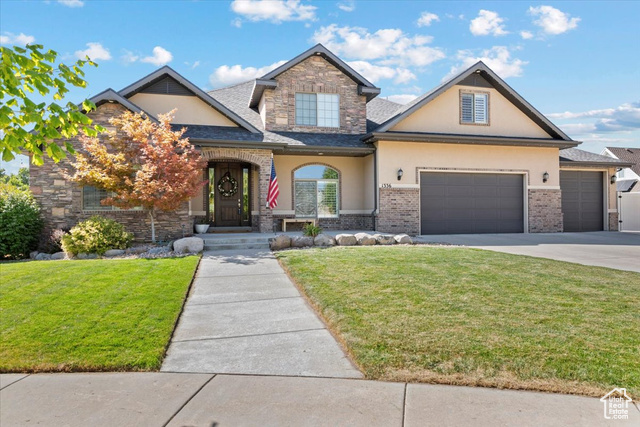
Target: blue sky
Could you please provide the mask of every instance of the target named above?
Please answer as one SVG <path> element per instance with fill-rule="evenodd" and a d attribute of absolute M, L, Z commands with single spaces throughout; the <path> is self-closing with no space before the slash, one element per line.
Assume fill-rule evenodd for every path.
<path fill-rule="evenodd" d="M 526 99 L 575 139 L 585 141 L 579 148 L 599 152 L 606 146 L 640 146 L 640 25 L 640 2 L 531 2 L 307 1 L 93 1 L 89 0 L 37 1 L 3 0 L 0 4 L 0 41 L 3 45 L 40 43 L 59 52 L 64 62 L 70 62 L 87 53 L 101 65 L 87 72 L 88 90 L 72 90 L 69 99 L 78 102 L 109 87 L 119 90 L 166 63 L 203 89 L 225 86 L 257 77 L 320 41 L 382 89 L 381 95 L 395 101 L 406 102 L 437 85 L 444 79 L 481 58 Z"/>

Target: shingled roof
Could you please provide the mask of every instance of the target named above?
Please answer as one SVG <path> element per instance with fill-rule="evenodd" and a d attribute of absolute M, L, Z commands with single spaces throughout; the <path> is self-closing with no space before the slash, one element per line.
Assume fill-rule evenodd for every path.
<path fill-rule="evenodd" d="M 560 161 L 561 165 L 574 165 L 597 166 L 607 166 L 628 167 L 630 163 L 610 157 L 574 148 L 560 149 Z"/>
<path fill-rule="evenodd" d="M 626 162 L 634 164 L 630 168 L 638 175 L 640 176 L 640 148 L 618 147 L 607 147 L 608 152 L 609 151 L 620 160 Z"/>

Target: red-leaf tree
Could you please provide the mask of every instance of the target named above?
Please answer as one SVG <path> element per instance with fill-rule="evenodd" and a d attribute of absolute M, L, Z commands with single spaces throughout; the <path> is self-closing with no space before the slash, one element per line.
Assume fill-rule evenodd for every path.
<path fill-rule="evenodd" d="M 76 172 L 68 178 L 82 185 L 93 186 L 110 192 L 110 197 L 103 200 L 102 204 L 127 209 L 142 207 L 150 215 L 152 241 L 155 242 L 155 216 L 158 211 L 172 211 L 197 193 L 204 183 L 201 175 L 206 162 L 187 138 L 183 138 L 185 127 L 178 131 L 173 131 L 170 124 L 175 110 L 163 115 L 159 115 L 158 122 L 153 122 L 142 113 L 136 114 L 128 111 L 109 120 L 115 129 L 107 132 L 107 141 L 103 142 L 97 137 L 81 136 L 82 149 L 78 151 L 73 164 Z"/>

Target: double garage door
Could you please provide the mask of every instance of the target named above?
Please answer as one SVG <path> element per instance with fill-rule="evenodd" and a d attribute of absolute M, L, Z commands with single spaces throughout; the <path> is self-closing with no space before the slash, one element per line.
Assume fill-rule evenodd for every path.
<path fill-rule="evenodd" d="M 603 230 L 604 207 L 603 192 L 603 176 L 602 172 L 581 171 L 560 171 L 560 185 L 562 193 L 562 205 L 564 232 L 571 232 L 599 231 Z"/>
<path fill-rule="evenodd" d="M 438 172 L 422 172 L 420 178 L 421 234 L 505 233 L 520 233 L 524 231 L 524 189 L 523 174 L 464 173 Z"/>

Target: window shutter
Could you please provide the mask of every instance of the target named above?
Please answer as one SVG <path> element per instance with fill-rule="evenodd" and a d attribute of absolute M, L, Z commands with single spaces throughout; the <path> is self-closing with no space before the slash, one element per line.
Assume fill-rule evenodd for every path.
<path fill-rule="evenodd" d="M 475 108 L 475 123 L 480 123 L 484 124 L 488 123 L 487 98 L 487 94 L 475 94 L 474 106 Z"/>
<path fill-rule="evenodd" d="M 473 94 L 469 94 L 463 93 L 461 96 L 461 123 L 474 123 L 473 116 L 473 101 L 474 97 Z"/>

